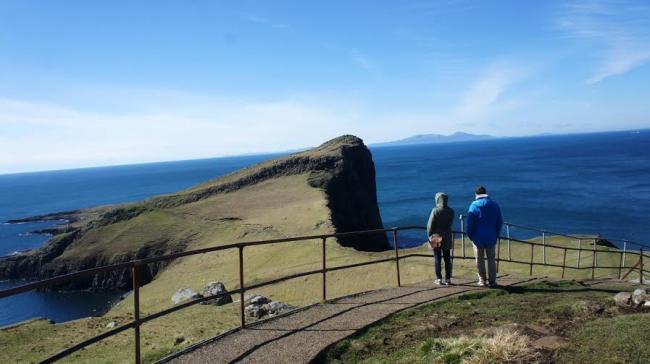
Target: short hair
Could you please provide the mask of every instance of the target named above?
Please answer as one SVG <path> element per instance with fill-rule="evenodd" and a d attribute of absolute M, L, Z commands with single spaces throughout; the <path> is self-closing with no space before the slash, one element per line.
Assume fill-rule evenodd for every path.
<path fill-rule="evenodd" d="M 478 186 L 475 191 L 476 194 L 478 195 L 482 195 L 487 193 L 487 191 L 485 187 L 483 186 Z"/>

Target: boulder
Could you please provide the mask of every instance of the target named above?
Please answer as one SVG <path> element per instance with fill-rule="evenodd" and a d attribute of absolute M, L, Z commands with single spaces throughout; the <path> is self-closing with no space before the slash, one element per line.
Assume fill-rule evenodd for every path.
<path fill-rule="evenodd" d="M 650 289 L 643 288 L 639 288 L 639 289 L 634 290 L 631 296 L 632 300 L 632 303 L 636 306 L 641 306 L 646 302 L 650 301 Z"/>
<path fill-rule="evenodd" d="M 223 293 L 228 293 L 225 286 L 222 282 L 210 282 L 203 290 L 202 294 L 204 298 L 205 297 L 211 296 Z M 230 294 L 226 294 L 226 295 L 213 299 L 206 301 L 200 303 L 203 304 L 213 304 L 217 306 L 227 304 L 233 302 L 232 298 Z"/>
<path fill-rule="evenodd" d="M 202 295 L 197 292 L 193 289 L 189 288 L 181 288 L 172 295 L 171 301 L 173 305 L 177 305 L 190 300 L 203 297 Z"/>
<path fill-rule="evenodd" d="M 245 307 L 245 314 L 248 316 L 255 318 L 260 318 L 266 314 L 267 314 L 267 312 L 263 306 L 260 306 L 251 304 Z"/>
<path fill-rule="evenodd" d="M 615 302 L 617 306 L 624 307 L 630 307 L 632 302 L 631 300 L 632 296 L 631 293 L 627 292 L 618 292 L 614 297 Z"/>

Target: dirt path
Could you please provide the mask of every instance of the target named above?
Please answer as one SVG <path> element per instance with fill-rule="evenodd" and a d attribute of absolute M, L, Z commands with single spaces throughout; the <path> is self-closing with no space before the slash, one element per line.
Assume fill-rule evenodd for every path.
<path fill-rule="evenodd" d="M 439 286 L 428 283 L 369 292 L 316 305 L 304 310 L 237 331 L 165 361 L 175 363 L 306 363 L 328 346 L 343 339 L 361 329 L 396 312 L 416 306 L 457 296 L 466 292 L 486 289 L 475 285 L 475 280 L 458 279 L 454 286 Z M 498 280 L 501 285 L 514 285 L 531 282 L 532 278 L 521 278 L 503 277 Z"/>

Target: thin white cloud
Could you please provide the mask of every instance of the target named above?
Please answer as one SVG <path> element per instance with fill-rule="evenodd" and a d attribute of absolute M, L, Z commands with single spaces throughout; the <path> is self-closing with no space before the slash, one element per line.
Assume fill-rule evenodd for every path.
<path fill-rule="evenodd" d="M 267 102 L 208 98 L 199 96 L 191 102 L 192 109 L 159 106 L 155 109 L 143 110 L 115 115 L 80 110 L 65 106 L 0 98 L 0 173 L 104 165 L 211 157 L 287 150 L 317 145 L 328 139 L 344 133 L 359 133 L 357 109 L 347 104 L 321 98 L 319 102 L 312 99 L 297 97 Z M 186 95 L 183 100 L 191 99 Z"/>
<path fill-rule="evenodd" d="M 487 122 L 510 108 L 512 100 L 504 96 L 510 87 L 522 77 L 519 68 L 504 63 L 487 68 L 449 108 L 416 110 L 393 108 L 370 108 L 361 99 L 353 102 L 342 95 L 301 95 L 272 100 L 246 100 L 208 95 L 198 95 L 175 91 L 138 89 L 110 89 L 86 90 L 83 94 L 102 101 L 102 108 L 89 110 L 67 103 L 56 104 L 5 98 L 0 98 L 0 173 L 187 159 L 289 150 L 317 145 L 330 138 L 347 133 L 356 134 L 371 143 L 429 132 L 450 133 L 460 130 L 475 132 L 490 132 Z"/>
<path fill-rule="evenodd" d="M 353 63 L 354 63 L 361 68 L 367 71 L 373 71 L 375 67 L 369 59 L 361 54 L 355 53 L 356 54 L 352 54 L 352 59 Z"/>
<path fill-rule="evenodd" d="M 466 122 L 476 120 L 487 119 L 495 113 L 512 105 L 512 101 L 503 98 L 504 95 L 509 88 L 524 77 L 525 73 L 520 67 L 512 64 L 501 63 L 492 65 L 486 69 L 466 91 L 458 103 L 451 111 L 451 117 L 457 120 Z"/>
<path fill-rule="evenodd" d="M 650 61 L 650 5 L 635 3 L 627 1 L 575 1 L 564 6 L 558 23 L 560 28 L 568 33 L 571 38 L 589 42 L 601 47 L 602 51 L 598 56 L 599 65 L 597 69 L 586 81 L 590 84 L 595 84 L 604 80 L 609 77 L 620 75 L 630 71 Z"/>

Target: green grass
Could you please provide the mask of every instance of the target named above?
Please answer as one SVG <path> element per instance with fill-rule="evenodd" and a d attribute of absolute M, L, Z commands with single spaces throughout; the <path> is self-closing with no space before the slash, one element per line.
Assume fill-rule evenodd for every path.
<path fill-rule="evenodd" d="M 471 361 L 485 354 L 485 343 L 497 329 L 514 327 L 531 340 L 548 335 L 555 335 L 568 338 L 570 345 L 558 353 L 545 351 L 539 353 L 541 362 L 556 360 L 563 363 L 630 362 L 636 358 L 646 358 L 649 350 L 647 324 L 650 320 L 650 314 L 624 315 L 613 304 L 612 295 L 621 290 L 631 290 L 634 286 L 618 284 L 607 287 L 589 288 L 575 281 L 537 283 L 523 287 L 512 287 L 468 294 L 454 299 L 407 310 L 389 317 L 336 344 L 320 355 L 317 362 L 338 363 L 418 363 L 503 362 L 499 360 Z M 613 331 L 620 337 L 609 339 Z"/>
<path fill-rule="evenodd" d="M 650 355 L 650 314 L 634 314 L 616 317 L 600 319 L 587 323 L 573 334 L 570 341 L 570 346 L 560 352 L 558 361 L 566 363 L 622 363 L 637 364 L 648 363 Z"/>

